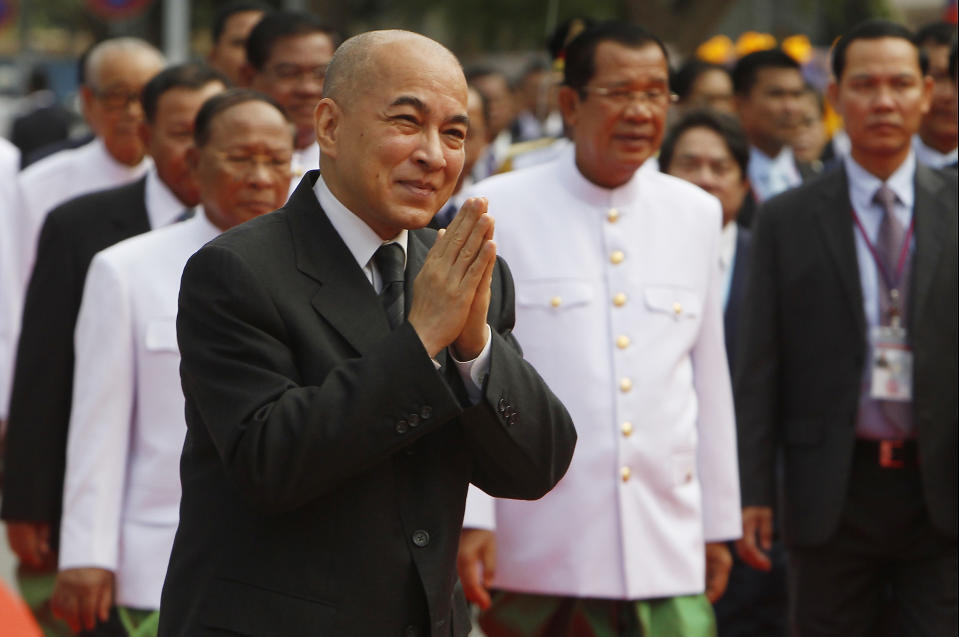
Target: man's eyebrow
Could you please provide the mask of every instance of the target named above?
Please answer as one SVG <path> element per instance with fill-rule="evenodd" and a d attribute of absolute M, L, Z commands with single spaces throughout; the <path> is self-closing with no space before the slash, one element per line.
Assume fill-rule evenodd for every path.
<path fill-rule="evenodd" d="M 427 112 L 430 110 L 423 101 L 414 96 L 408 96 L 404 95 L 397 98 L 390 104 L 391 107 L 403 105 L 409 105 L 422 112 Z"/>
<path fill-rule="evenodd" d="M 398 97 L 391 102 L 390 107 L 394 107 L 404 105 L 408 105 L 423 113 L 429 113 L 430 109 L 422 100 L 414 96 L 404 95 Z M 449 123 L 456 124 L 463 124 L 465 127 L 469 125 L 468 115 L 460 113 L 455 115 L 450 118 Z"/>

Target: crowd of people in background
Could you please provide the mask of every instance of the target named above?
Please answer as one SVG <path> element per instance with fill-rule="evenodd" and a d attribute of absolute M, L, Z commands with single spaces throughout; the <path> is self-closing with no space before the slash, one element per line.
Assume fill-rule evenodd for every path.
<path fill-rule="evenodd" d="M 628 23 L 577 17 L 563 22 L 515 76 L 493 65 L 462 65 L 439 43 L 391 30 L 346 37 L 316 17 L 241 0 L 219 10 L 207 60 L 170 66 L 156 47 L 132 36 L 99 41 L 79 61 L 81 116 L 55 104 L 41 73 L 30 76 L 27 110 L 0 142 L 0 515 L 16 557 L 19 593 L 43 635 L 468 635 L 471 620 L 487 635 L 696 637 L 945 636 L 957 631 L 957 160 L 959 156 L 957 25 L 938 21 L 913 31 L 895 22 L 873 19 L 852 27 L 831 45 L 828 84 L 813 83 L 808 60 L 775 43 L 719 60 L 706 47 L 682 60 L 655 34 Z M 439 271 L 461 273 L 470 288 L 428 307 L 426 297 L 442 298 Z M 454 300 L 460 299 L 460 324 L 433 337 Z"/>

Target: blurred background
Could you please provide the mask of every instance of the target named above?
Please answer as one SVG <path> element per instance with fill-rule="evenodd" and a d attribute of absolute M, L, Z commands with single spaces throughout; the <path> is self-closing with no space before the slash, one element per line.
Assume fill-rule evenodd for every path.
<path fill-rule="evenodd" d="M 913 27 L 942 17 L 955 22 L 956 0 L 658 0 L 457 0 L 451 3 L 434 0 L 274 0 L 268 3 L 278 8 L 312 11 L 347 35 L 372 28 L 399 27 L 422 32 L 448 45 L 466 64 L 489 63 L 518 74 L 527 63 L 531 53 L 545 52 L 545 39 L 557 24 L 574 15 L 633 20 L 665 39 L 675 54 L 674 63 L 695 54 L 725 63 L 750 50 L 791 42 L 796 56 L 808 64 L 808 78 L 813 85 L 825 83 L 825 51 L 837 35 L 865 17 L 889 17 Z M 11 119 L 29 106 L 29 93 L 48 88 L 59 103 L 72 109 L 77 85 L 76 60 L 91 43 L 108 36 L 127 35 L 142 37 L 162 48 L 172 62 L 203 57 L 210 48 L 210 27 L 218 2 L 211 0 L 0 0 L 0 135 L 7 135 Z"/>

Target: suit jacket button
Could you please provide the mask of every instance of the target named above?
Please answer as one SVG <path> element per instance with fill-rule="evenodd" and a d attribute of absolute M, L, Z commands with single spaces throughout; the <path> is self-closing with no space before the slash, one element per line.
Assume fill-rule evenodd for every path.
<path fill-rule="evenodd" d="M 519 414 L 514 412 L 507 420 L 507 424 L 511 426 L 517 424 L 519 420 L 518 415 L 519 417 Z"/>
<path fill-rule="evenodd" d="M 412 540 L 415 546 L 422 548 L 426 547 L 429 543 L 430 539 L 428 531 L 422 530 L 415 530 L 412 535 Z"/>
<path fill-rule="evenodd" d="M 426 420 L 430 419 L 432 415 L 432 409 L 429 405 L 425 405 L 420 408 L 419 415 L 421 419 Z"/>
<path fill-rule="evenodd" d="M 500 413 L 504 413 L 506 410 L 508 406 L 508 404 L 505 398 L 500 398 L 497 405 L 497 408 Z"/>
<path fill-rule="evenodd" d="M 405 420 L 401 420 L 396 423 L 395 429 L 397 434 L 404 434 L 408 432 L 408 422 Z"/>
<path fill-rule="evenodd" d="M 407 418 L 410 427 L 416 428 L 420 423 L 420 419 L 419 415 L 415 413 L 411 413 Z"/>

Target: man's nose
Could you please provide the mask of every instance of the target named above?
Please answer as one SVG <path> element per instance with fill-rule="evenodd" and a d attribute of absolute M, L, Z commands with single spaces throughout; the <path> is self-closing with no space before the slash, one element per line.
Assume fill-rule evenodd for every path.
<path fill-rule="evenodd" d="M 427 171 L 435 171 L 444 167 L 446 163 L 439 131 L 424 131 L 420 136 L 420 141 L 413 155 L 413 159 Z"/>

